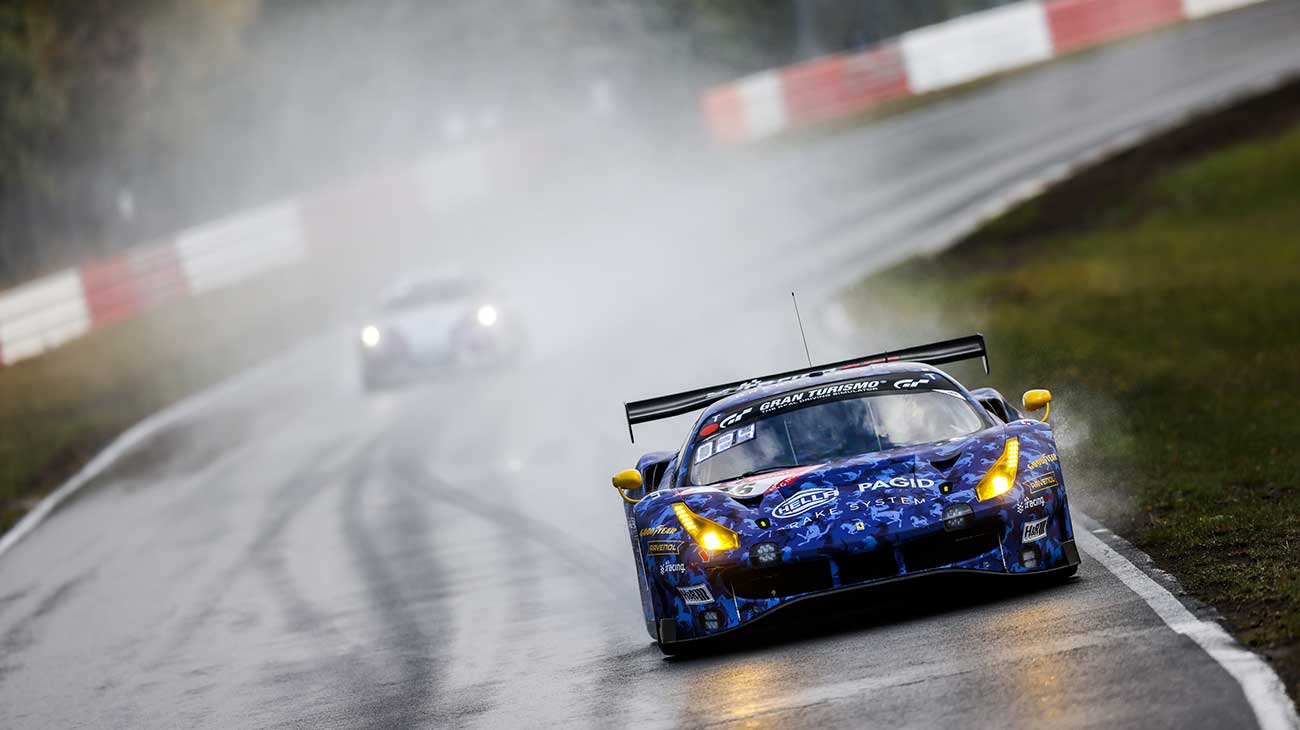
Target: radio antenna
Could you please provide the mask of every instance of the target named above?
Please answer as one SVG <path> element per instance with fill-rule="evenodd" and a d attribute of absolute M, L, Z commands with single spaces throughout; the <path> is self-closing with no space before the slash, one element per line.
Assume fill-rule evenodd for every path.
<path fill-rule="evenodd" d="M 805 352 L 809 367 L 812 369 L 813 365 L 808 345 L 797 302 L 797 298 L 793 290 L 791 294 L 803 344 L 805 349 Z"/>

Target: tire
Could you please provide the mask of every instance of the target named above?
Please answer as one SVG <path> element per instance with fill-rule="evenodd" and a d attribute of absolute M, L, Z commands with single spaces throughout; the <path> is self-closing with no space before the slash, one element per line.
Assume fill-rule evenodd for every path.
<path fill-rule="evenodd" d="M 699 653 L 698 648 L 689 645 L 685 645 L 681 642 L 669 642 L 671 643 L 656 642 L 656 645 L 666 657 L 686 657 L 695 655 Z"/>
<path fill-rule="evenodd" d="M 714 638 L 697 639 L 675 642 L 656 642 L 656 645 L 665 656 L 682 658 L 703 656 L 716 652 L 720 645 L 716 637 Z"/>

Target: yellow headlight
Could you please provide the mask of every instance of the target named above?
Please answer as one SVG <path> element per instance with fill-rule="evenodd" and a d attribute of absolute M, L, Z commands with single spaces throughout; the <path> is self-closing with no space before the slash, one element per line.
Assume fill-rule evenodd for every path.
<path fill-rule="evenodd" d="M 683 528 L 698 545 L 711 552 L 725 551 L 739 548 L 739 538 L 737 534 L 717 523 L 693 513 L 684 503 L 679 502 L 673 504 L 674 511 Z"/>
<path fill-rule="evenodd" d="M 977 499 L 983 501 L 998 496 L 1007 492 L 1014 483 L 1018 471 L 1019 453 L 1018 438 L 1012 437 L 1006 441 L 1004 451 L 977 486 Z"/>

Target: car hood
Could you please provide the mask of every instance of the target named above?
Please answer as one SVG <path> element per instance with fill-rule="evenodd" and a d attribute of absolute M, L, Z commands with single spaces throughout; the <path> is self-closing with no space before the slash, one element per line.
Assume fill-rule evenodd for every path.
<path fill-rule="evenodd" d="M 416 307 L 386 314 L 381 323 L 382 328 L 401 337 L 413 352 L 422 353 L 442 350 L 449 346 L 458 328 L 471 320 L 477 305 L 471 301 L 455 301 Z"/>

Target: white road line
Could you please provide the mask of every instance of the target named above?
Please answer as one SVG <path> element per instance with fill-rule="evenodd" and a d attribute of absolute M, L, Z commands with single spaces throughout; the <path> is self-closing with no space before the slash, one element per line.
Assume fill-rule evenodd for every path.
<path fill-rule="evenodd" d="M 1146 602 L 1172 630 L 1193 640 L 1240 684 L 1262 730 L 1294 730 L 1300 727 L 1300 720 L 1280 678 L 1262 658 L 1239 644 L 1216 622 L 1198 619 L 1175 596 L 1127 559 L 1086 530 L 1077 530 L 1075 536 L 1080 548 L 1114 575 Z"/>

